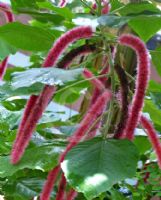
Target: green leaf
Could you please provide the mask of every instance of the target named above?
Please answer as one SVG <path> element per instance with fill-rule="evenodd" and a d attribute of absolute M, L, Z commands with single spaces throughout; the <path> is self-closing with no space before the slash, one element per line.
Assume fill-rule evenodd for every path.
<path fill-rule="evenodd" d="M 110 15 L 105 15 L 98 18 L 98 23 L 102 26 L 107 26 L 115 28 L 118 28 L 122 26 L 128 22 L 131 18 L 130 16 L 126 17 L 127 16 L 120 17 L 122 16 Z"/>
<path fill-rule="evenodd" d="M 44 184 L 45 180 L 40 178 L 27 178 L 25 179 L 18 179 L 18 180 L 13 182 L 13 181 L 10 180 L 9 182 L 4 185 L 2 189 L 3 189 L 5 193 L 9 196 L 17 198 L 17 196 L 21 196 L 23 200 L 26 200 L 34 198 L 34 197 L 39 195 Z"/>
<path fill-rule="evenodd" d="M 161 120 L 160 122 L 161 116 L 161 110 L 159 110 L 151 100 L 145 100 L 144 110 L 143 108 L 144 112 L 145 112 L 149 113 L 151 118 L 154 124 L 155 123 L 157 125 L 161 126 Z"/>
<path fill-rule="evenodd" d="M 152 61 L 153 65 L 156 69 L 159 75 L 161 76 L 161 58 L 160 60 L 161 54 L 161 47 L 156 48 L 155 50 L 151 50 L 150 53 L 152 57 Z"/>
<path fill-rule="evenodd" d="M 32 85 L 32 87 L 21 88 L 21 87 L 17 89 L 15 89 L 12 87 L 11 86 L 9 83 L 6 83 L 1 86 L 0 87 L 0 101 L 5 100 L 8 98 L 15 96 L 19 96 L 26 95 L 36 94 L 36 95 L 40 93 L 43 88 L 43 85 L 41 84 L 36 84 Z"/>
<path fill-rule="evenodd" d="M 109 3 L 111 4 L 111 8 L 110 12 L 113 11 L 115 12 L 116 9 L 116 11 L 125 4 L 123 4 L 123 3 L 118 0 L 113 0 Z"/>
<path fill-rule="evenodd" d="M 147 42 L 156 32 L 160 30 L 161 26 L 161 16 L 159 15 L 141 15 L 143 16 L 139 16 L 132 19 L 128 22 L 129 26 L 137 33 L 144 42 Z"/>
<path fill-rule="evenodd" d="M 30 69 L 23 72 L 17 72 L 13 73 L 13 78 L 11 82 L 11 86 L 15 89 L 27 87 L 29 87 L 32 85 L 40 83 L 42 84 L 53 85 L 63 85 L 66 83 L 70 82 L 75 81 L 79 78 L 82 73 L 83 69 L 79 68 L 80 69 L 69 70 L 65 70 L 57 68 L 32 68 L 34 69 Z"/>
<path fill-rule="evenodd" d="M 15 48 L 15 47 L 11 45 L 7 42 L 0 38 L 0 49 L 1 47 L 0 56 L 0 60 L 2 60 L 7 57 L 7 56 L 11 54 L 15 54 L 17 52 L 17 48 Z"/>
<path fill-rule="evenodd" d="M 134 140 L 134 143 L 139 151 L 142 156 L 146 151 L 147 151 L 151 149 L 151 145 L 147 137 L 148 136 L 136 136 Z"/>
<path fill-rule="evenodd" d="M 32 16 L 34 18 L 40 21 L 45 23 L 50 22 L 51 22 L 56 25 L 60 25 L 60 24 L 64 19 L 63 17 L 57 14 L 45 12 L 41 12 L 29 9 L 28 9 L 20 8 L 22 9 L 18 9 L 19 13 L 28 14 Z"/>
<path fill-rule="evenodd" d="M 151 92 L 155 92 L 160 93 L 161 91 L 161 84 L 154 81 L 155 80 L 150 80 L 149 83 L 148 91 Z"/>
<path fill-rule="evenodd" d="M 161 110 L 161 92 L 157 92 L 153 93 L 150 93 L 151 98 L 153 102 L 156 106 L 157 108 Z"/>
<path fill-rule="evenodd" d="M 136 148 L 133 143 L 127 140 L 116 140 L 112 139 L 108 140 L 103 140 L 100 138 L 96 138 L 94 139 L 80 143 L 69 152 L 61 166 L 69 184 L 79 192 L 84 193 L 85 197 L 90 200 L 111 188 L 117 182 L 134 176 L 136 171 L 136 167 L 139 155 Z"/>
<path fill-rule="evenodd" d="M 111 189 L 113 190 L 110 190 L 111 195 L 111 199 L 114 200 L 128 200 L 122 195 L 124 194 L 122 194 L 118 191 L 115 189 Z"/>
<path fill-rule="evenodd" d="M 70 9 L 66 7 L 60 8 L 55 6 L 50 2 L 39 2 L 36 4 L 40 7 L 38 8 L 48 9 L 53 11 L 61 16 L 62 16 L 66 19 L 70 19 L 70 20 L 74 18 L 74 14 L 70 11 Z"/>
<path fill-rule="evenodd" d="M 7 125 L 8 123 L 9 128 L 12 129 L 16 126 L 17 126 L 19 120 L 21 115 L 21 112 L 19 111 L 12 112 L 8 110 L 1 105 L 0 106 L 0 122 L 6 122 Z M 2 129 L 1 127 L 0 131 L 0 133 Z"/>
<path fill-rule="evenodd" d="M 16 172 L 18 171 L 26 168 L 31 169 L 36 169 L 44 171 L 48 171 L 52 169 L 53 167 L 57 165 L 57 162 L 58 156 L 62 150 L 62 147 L 64 146 L 60 146 L 53 144 L 49 144 L 51 145 L 40 146 L 28 149 L 26 151 L 24 155 L 19 163 L 15 165 L 12 165 L 10 162 L 10 156 L 1 156 L 0 159 L 0 177 L 4 178 L 5 177 L 11 176 Z"/>
<path fill-rule="evenodd" d="M 2 190 L 4 193 L 7 200 L 8 198 L 6 197 L 14 198 L 17 200 L 17 197 L 21 197 L 24 200 L 28 200 L 33 198 L 37 196 L 39 196 L 40 192 L 41 192 L 46 179 L 46 173 L 44 173 L 39 170 L 31 170 L 27 169 L 29 170 L 21 170 L 16 173 L 11 177 L 8 177 L 8 180 L 4 182 L 4 183 L 2 186 Z M 51 195 L 51 199 L 55 197 L 55 191 L 53 191 Z"/>
<path fill-rule="evenodd" d="M 20 0 L 14 1 L 16 0 L 10 0 L 13 8 L 16 10 L 21 7 L 25 8 L 23 7 L 32 8 L 36 8 L 37 7 L 36 4 L 36 0 L 29 1 L 27 0 Z"/>
<path fill-rule="evenodd" d="M 58 91 L 57 89 L 57 92 L 54 97 L 54 101 L 59 103 L 62 104 L 71 104 L 75 102 L 77 100 L 82 96 L 82 91 L 84 90 L 90 86 L 89 81 L 87 81 L 81 82 L 80 80 L 80 84 L 78 81 L 76 85 L 73 85 L 71 84 L 59 89 Z M 61 97 L 63 96 L 64 98 Z"/>
<path fill-rule="evenodd" d="M 160 13 L 160 11 L 155 5 L 150 2 L 146 1 L 142 1 L 144 2 L 139 2 L 136 6 L 136 3 L 129 3 L 119 9 L 119 13 L 124 16 L 131 14 L 136 14 L 148 12 Z"/>
<path fill-rule="evenodd" d="M 3 40 L 16 48 L 24 50 L 33 51 L 44 51 L 49 49 L 52 45 L 54 41 L 54 37 L 51 33 L 44 29 L 27 25 L 22 24 L 17 22 L 13 22 L 15 23 L 10 23 L 0 27 L 0 39 Z"/>

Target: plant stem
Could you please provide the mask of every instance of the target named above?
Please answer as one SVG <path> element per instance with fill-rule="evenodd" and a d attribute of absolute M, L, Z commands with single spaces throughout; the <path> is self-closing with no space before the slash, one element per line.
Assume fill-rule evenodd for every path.
<path fill-rule="evenodd" d="M 114 96 L 112 96 L 112 98 L 110 102 L 109 110 L 107 114 L 105 114 L 104 118 L 105 124 L 102 130 L 103 136 L 105 138 L 106 138 L 110 128 L 110 125 L 112 120 L 112 116 L 114 109 L 113 111 L 114 107 Z M 110 73 L 112 90 L 112 94 L 115 94 L 115 78 L 114 69 L 114 65 L 110 49 L 108 53 L 108 58 L 111 72 Z"/>
<path fill-rule="evenodd" d="M 107 74 L 97 75 L 99 76 L 94 76 L 94 77 L 79 81 L 70 85 L 59 90 L 54 93 L 57 94 L 68 89 L 72 87 L 80 84 L 94 79 L 97 78 L 101 78 L 106 76 L 109 75 L 108 72 Z"/>

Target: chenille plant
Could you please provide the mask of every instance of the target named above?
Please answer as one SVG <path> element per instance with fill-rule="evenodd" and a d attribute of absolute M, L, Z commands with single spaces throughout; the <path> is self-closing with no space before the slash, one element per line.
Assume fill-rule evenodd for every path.
<path fill-rule="evenodd" d="M 160 11 L 156 2 L 152 1 L 133 1 L 127 2 L 116 0 L 70 1 L 66 0 L 52 2 L 48 0 L 20 1 L 11 0 L 10 6 L 0 2 L 0 10 L 8 23 L 0 26 L 0 44 L 3 50 L 0 54 L 1 61 L 0 68 L 0 150 L 0 191 L 6 200 L 28 200 L 32 199 L 49 200 L 61 200 L 130 199 L 135 199 L 139 195 L 144 199 L 150 199 L 156 195 L 161 197 L 159 176 L 161 168 L 161 143 L 160 139 L 161 125 L 159 118 L 161 114 L 160 98 L 161 94 L 160 84 L 151 79 L 150 70 L 155 68 L 160 76 L 160 46 L 155 50 L 150 50 L 148 40 L 160 30 Z M 21 63 L 17 66 L 7 68 L 9 55 L 22 50 L 31 59 L 28 67 L 21 67 Z M 26 25 L 18 22 L 13 18 L 19 19 L 19 14 L 26 14 L 31 17 Z M 155 187 L 151 186 L 150 180 L 155 180 Z M 145 188 L 144 193 L 140 188 Z M 153 169 L 154 165 L 159 167 Z"/>

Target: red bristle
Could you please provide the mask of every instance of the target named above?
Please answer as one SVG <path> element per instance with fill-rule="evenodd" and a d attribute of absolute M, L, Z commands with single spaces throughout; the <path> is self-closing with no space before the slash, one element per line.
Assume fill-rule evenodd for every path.
<path fill-rule="evenodd" d="M 15 21 L 14 20 L 14 16 L 11 10 L 10 9 L 10 8 L 7 4 L 0 2 L 0 10 L 4 13 L 5 17 L 7 23 Z M 3 80 L 4 75 L 6 71 L 8 64 L 8 57 L 6 57 L 0 64 L 0 80 Z"/>
<path fill-rule="evenodd" d="M 47 179 L 43 188 L 43 190 L 40 196 L 40 200 L 48 200 L 50 199 L 50 195 L 53 189 L 53 187 L 55 183 L 57 177 L 60 171 L 60 166 L 58 166 L 60 165 L 56 166 L 53 170 L 49 172 Z"/>
<path fill-rule="evenodd" d="M 147 134 L 156 154 L 158 160 L 158 164 L 161 170 L 161 143 L 158 135 L 152 124 L 147 118 L 142 115 L 141 116 L 140 121 L 142 126 L 144 127 L 147 132 Z"/>
<path fill-rule="evenodd" d="M 67 196 L 66 200 L 74 200 L 75 198 L 78 194 L 74 189 L 71 189 L 67 195 Z"/>
<path fill-rule="evenodd" d="M 83 71 L 83 75 L 86 79 L 90 79 L 89 80 L 93 85 L 93 86 L 99 90 L 100 91 L 106 90 L 105 89 L 105 88 L 101 81 L 95 77 L 91 71 L 87 69 L 84 69 Z"/>
<path fill-rule="evenodd" d="M 62 174 L 61 179 L 59 185 L 58 192 L 56 198 L 56 200 L 64 200 L 65 196 L 65 194 L 66 180 L 64 174 Z"/>
<path fill-rule="evenodd" d="M 23 130 L 23 135 L 21 132 L 21 136 L 22 137 L 18 138 L 17 143 L 13 146 L 17 147 L 12 149 L 11 157 L 11 161 L 14 165 L 15 164 L 19 161 L 22 156 L 24 152 L 26 147 L 27 147 L 33 133 L 35 129 L 35 127 L 39 119 L 41 118 L 44 111 L 52 97 L 55 91 L 55 87 L 53 86 L 45 86 L 44 90 L 43 91 L 37 99 L 37 100 L 34 106 L 32 109 L 30 114 L 26 121 L 25 126 Z"/>
<path fill-rule="evenodd" d="M 130 140 L 132 140 L 134 136 L 134 131 L 138 123 L 143 106 L 144 98 L 146 90 L 148 84 L 150 68 L 150 62 L 148 54 L 148 52 L 145 45 L 138 37 L 132 35 L 124 34 L 126 35 L 122 35 L 119 39 L 119 43 L 126 46 L 131 47 L 136 52 L 137 56 L 137 75 L 135 93 L 133 99 L 131 109 L 131 113 L 130 111 L 126 127 L 124 134 L 120 137 L 125 137 L 129 139 Z"/>
<path fill-rule="evenodd" d="M 29 115 L 32 110 L 33 106 L 36 102 L 38 98 L 38 96 L 32 95 L 26 105 L 22 119 L 19 127 L 18 130 L 16 137 L 16 138 L 13 145 L 13 149 L 17 149 L 17 145 L 19 145 L 19 141 L 18 141 L 21 137 L 24 127 Z"/>
<path fill-rule="evenodd" d="M 104 15 L 109 13 L 111 8 L 111 7 L 110 3 L 106 3 L 105 5 L 104 3 L 103 9 L 102 7 L 101 13 Z"/>
<path fill-rule="evenodd" d="M 2 2 L 0 2 L 0 8 L 2 8 L 1 11 L 3 11 L 5 15 L 7 23 L 8 22 L 13 22 L 15 20 L 14 17 L 14 16 L 9 6 L 6 4 Z"/>
<path fill-rule="evenodd" d="M 48 56 L 47 57 L 44 62 L 43 67 L 51 67 L 55 65 L 59 57 L 65 50 L 69 44 L 74 42 L 82 38 L 90 38 L 93 34 L 91 26 L 82 26 L 74 28 L 67 32 L 58 39 L 54 44 L 54 45 L 49 52 Z"/>
<path fill-rule="evenodd" d="M 89 139 L 95 137 L 96 134 L 98 129 L 99 129 L 101 125 L 101 121 L 99 120 L 93 128 L 86 137 L 86 139 Z M 90 107 L 94 104 L 101 93 L 101 90 L 99 88 L 95 87 L 91 100 L 90 105 Z M 108 73 L 109 71 L 109 67 L 107 66 L 104 68 L 103 68 L 100 74 L 100 75 L 104 75 Z M 107 76 L 103 77 L 101 77 L 98 79 L 104 86 L 105 88 L 105 84 L 107 80 Z"/>
<path fill-rule="evenodd" d="M 60 0 L 59 3 L 59 7 L 65 7 L 67 3 L 67 0 Z"/>
<path fill-rule="evenodd" d="M 7 68 L 8 62 L 8 57 L 6 57 L 0 64 L 0 80 L 3 80 L 3 78 L 5 74 Z"/>

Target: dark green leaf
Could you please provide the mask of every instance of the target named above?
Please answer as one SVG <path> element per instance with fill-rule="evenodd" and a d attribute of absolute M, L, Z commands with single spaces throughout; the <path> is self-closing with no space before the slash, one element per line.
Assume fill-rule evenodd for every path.
<path fill-rule="evenodd" d="M 130 141 L 126 140 L 113 140 L 115 139 L 105 140 L 96 138 L 89 141 L 83 142 L 79 144 L 70 151 L 67 155 L 64 161 L 61 165 L 67 179 L 68 183 L 78 191 L 84 193 L 87 199 L 92 199 L 95 197 L 111 188 L 114 184 L 126 178 L 132 177 L 135 175 L 138 158 L 138 153 L 136 148 Z"/>

